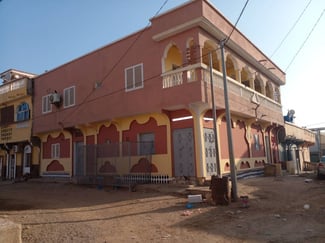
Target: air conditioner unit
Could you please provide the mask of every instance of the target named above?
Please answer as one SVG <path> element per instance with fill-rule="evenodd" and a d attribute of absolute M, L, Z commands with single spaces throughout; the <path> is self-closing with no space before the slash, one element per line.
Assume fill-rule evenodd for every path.
<path fill-rule="evenodd" d="M 19 149 L 18 145 L 14 145 L 12 148 L 13 152 L 16 153 L 20 150 Z"/>
<path fill-rule="evenodd" d="M 56 93 L 52 93 L 51 95 L 50 93 L 49 100 L 50 98 L 50 103 L 53 104 L 59 104 L 61 100 L 60 94 Z"/>

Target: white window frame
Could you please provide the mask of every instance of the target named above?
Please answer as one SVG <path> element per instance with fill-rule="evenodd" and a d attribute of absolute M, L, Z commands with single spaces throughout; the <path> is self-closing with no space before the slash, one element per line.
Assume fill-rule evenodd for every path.
<path fill-rule="evenodd" d="M 52 94 L 48 94 L 48 95 L 42 97 L 42 112 L 43 114 L 47 113 L 52 112 L 52 106 L 50 100 L 50 95 Z"/>
<path fill-rule="evenodd" d="M 143 88 L 144 84 L 143 82 L 144 80 L 143 67 L 143 63 L 142 63 L 126 68 L 125 71 L 125 89 L 126 91 L 130 91 L 138 89 Z M 141 74 L 141 80 L 135 80 L 135 72 L 137 68 L 139 68 L 140 66 Z M 132 85 L 128 86 L 128 82 L 129 78 L 133 79 L 132 80 Z M 128 77 L 128 73 L 131 72 L 132 72 L 131 76 L 133 77 Z M 137 85 L 137 83 L 142 83 L 139 85 Z"/>
<path fill-rule="evenodd" d="M 56 159 L 60 158 L 60 143 L 54 143 L 56 144 L 52 144 L 51 147 L 51 157 L 52 159 Z"/>
<path fill-rule="evenodd" d="M 70 86 L 72 87 L 65 88 L 63 91 L 63 100 L 64 108 L 67 108 L 75 105 L 75 86 Z"/>

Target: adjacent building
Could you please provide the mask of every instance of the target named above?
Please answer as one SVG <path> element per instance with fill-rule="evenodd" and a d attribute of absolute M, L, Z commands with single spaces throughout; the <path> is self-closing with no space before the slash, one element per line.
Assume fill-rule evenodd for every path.
<path fill-rule="evenodd" d="M 10 69 L 0 74 L 0 77 L 3 81 L 0 87 L 0 179 L 8 179 L 12 180 L 26 176 L 39 176 L 40 153 L 39 140 L 38 138 L 32 136 L 32 129 L 33 107 L 32 103 L 33 99 L 33 83 L 32 78 L 36 75 L 16 70 Z"/>

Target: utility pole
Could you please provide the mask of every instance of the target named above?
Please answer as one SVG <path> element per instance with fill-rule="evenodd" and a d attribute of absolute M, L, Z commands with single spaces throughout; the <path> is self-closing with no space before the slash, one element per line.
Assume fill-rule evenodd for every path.
<path fill-rule="evenodd" d="M 210 76 L 211 94 L 212 105 L 213 121 L 213 125 L 215 145 L 216 157 L 216 161 L 217 175 L 220 179 L 221 175 L 221 173 L 219 159 L 219 153 L 217 140 L 218 136 L 217 136 L 216 117 L 216 110 L 214 98 L 214 94 L 213 77 L 213 65 L 212 56 L 212 52 L 210 52 L 209 55 L 210 72 Z"/>
<path fill-rule="evenodd" d="M 220 43 L 220 47 L 222 63 L 222 71 L 223 75 L 224 91 L 225 108 L 226 118 L 227 127 L 228 143 L 229 154 L 230 166 L 231 178 L 232 192 L 233 200 L 236 201 L 238 200 L 237 189 L 237 178 L 235 165 L 234 156 L 233 145 L 232 136 L 231 117 L 229 107 L 228 89 L 227 80 L 226 67 L 224 55 L 224 50 L 225 40 L 221 40 Z"/>

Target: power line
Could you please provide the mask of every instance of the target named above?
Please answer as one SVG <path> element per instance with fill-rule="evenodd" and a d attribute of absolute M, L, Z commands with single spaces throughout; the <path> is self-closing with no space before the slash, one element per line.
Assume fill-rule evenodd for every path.
<path fill-rule="evenodd" d="M 300 14 L 298 18 L 293 25 L 289 30 L 280 43 L 270 56 L 271 59 L 273 56 L 280 48 L 289 35 L 295 27 L 303 15 L 310 4 L 312 0 L 310 0 L 303 10 L 301 14 Z"/>
<path fill-rule="evenodd" d="M 242 16 L 247 5 L 249 1 L 250 0 L 246 0 L 246 2 L 241 11 L 240 15 L 239 15 L 235 24 L 232 29 L 232 30 L 226 39 L 225 38 L 224 45 L 226 45 L 226 44 L 229 40 L 233 33 L 236 28 L 237 25 Z"/>
<path fill-rule="evenodd" d="M 323 10 L 319 17 L 312 28 L 305 40 L 304 40 L 302 44 L 291 60 L 287 67 L 286 66 L 285 72 L 287 71 L 299 53 L 302 49 L 309 38 L 314 30 L 318 24 L 325 11 L 325 9 L 323 9 Z"/>
<path fill-rule="evenodd" d="M 120 63 L 130 50 L 140 38 L 150 25 L 150 21 L 145 28 L 138 34 L 134 40 L 125 51 L 117 61 L 102 79 L 99 81 L 100 85 L 102 84 L 113 71 L 117 66 Z M 95 92 L 95 90 L 91 90 L 87 96 L 83 99 L 78 108 L 82 106 L 81 105 L 85 103 L 88 98 Z M 155 14 L 154 17 L 156 17 L 167 3 L 168 1 L 169 0 L 165 0 L 164 2 Z M 69 117 L 77 111 L 79 110 L 77 109 L 75 109 L 75 110 L 67 115 L 61 122 L 63 122 Z"/>
<path fill-rule="evenodd" d="M 122 88 L 109 92 L 97 97 L 92 98 L 94 99 L 89 99 L 89 98 L 95 91 L 96 90 L 91 90 L 87 96 L 77 105 L 76 104 L 77 108 L 70 113 L 64 118 L 60 121 L 63 122 L 70 117 L 75 113 L 81 108 L 83 104 L 93 102 L 97 100 L 120 92 L 124 92 L 126 87 L 122 87 Z M 148 27 L 147 25 L 138 35 L 135 40 L 134 40 L 123 54 L 118 60 L 104 77 L 98 82 L 102 84 L 112 72 L 121 60 L 126 56 L 128 52 L 131 48 L 141 36 L 143 33 Z M 231 32 L 228 36 L 226 40 L 229 40 L 245 9 L 249 1 L 250 0 L 247 0 Z M 162 73 L 161 73 L 154 75 L 144 80 L 143 79 L 143 83 L 146 83 L 153 79 L 157 77 L 161 77 Z M 166 0 L 159 9 L 154 16 L 154 17 L 158 15 L 162 8 L 167 4 L 168 0 Z M 194 60 L 199 60 L 204 57 L 209 55 L 209 53 L 205 54 L 198 57 Z M 188 62 L 184 62 L 180 67 L 184 67 L 188 65 Z M 219 47 L 210 51 L 210 52 L 219 50 L 221 48 Z M 41 115 L 44 116 L 44 114 Z M 34 119 L 36 118 L 35 116 Z"/>

